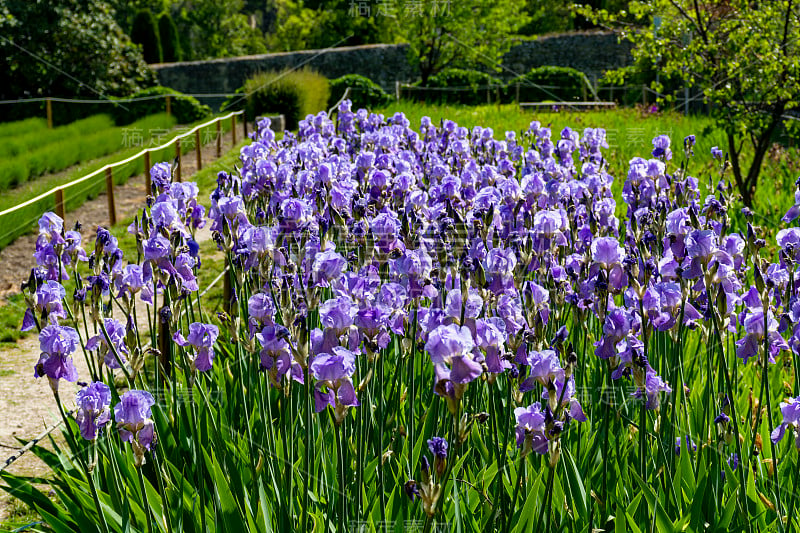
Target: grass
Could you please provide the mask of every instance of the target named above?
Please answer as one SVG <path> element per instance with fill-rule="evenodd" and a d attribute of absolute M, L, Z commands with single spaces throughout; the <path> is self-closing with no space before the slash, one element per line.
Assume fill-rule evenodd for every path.
<path fill-rule="evenodd" d="M 9 532 L 18 530 L 19 528 L 23 528 L 41 520 L 41 517 L 34 511 L 16 498 L 12 498 L 10 505 L 10 511 L 8 519 L 0 522 L 0 532 Z"/>

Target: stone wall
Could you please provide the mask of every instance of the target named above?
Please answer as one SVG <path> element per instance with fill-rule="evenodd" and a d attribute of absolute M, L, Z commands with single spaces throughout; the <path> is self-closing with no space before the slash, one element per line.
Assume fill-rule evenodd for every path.
<path fill-rule="evenodd" d="M 583 72 L 594 82 L 606 71 L 630 65 L 633 60 L 631 53 L 632 46 L 630 42 L 624 41 L 620 43 L 615 35 L 610 33 L 587 32 L 583 33 L 571 33 L 546 36 L 533 41 L 526 41 L 514 47 L 504 56 L 503 63 L 504 68 L 503 77 L 510 77 L 528 72 L 532 68 L 544 66 L 555 66 L 570 67 Z"/>
<path fill-rule="evenodd" d="M 417 73 L 408 62 L 408 44 L 387 45 L 379 44 L 320 50 L 312 50 L 199 61 L 154 65 L 160 84 L 190 94 L 232 93 L 241 86 L 248 77 L 260 71 L 277 70 L 305 65 L 332 79 L 347 74 L 360 74 L 368 77 L 393 94 L 395 81 L 414 82 Z M 606 70 L 628 65 L 632 60 L 629 43 L 618 43 L 615 35 L 604 33 L 571 33 L 546 36 L 516 45 L 504 56 L 502 76 L 507 79 L 536 67 L 550 65 L 571 67 L 582 71 L 594 81 Z M 225 97 L 201 99 L 206 103 L 217 108 Z"/>

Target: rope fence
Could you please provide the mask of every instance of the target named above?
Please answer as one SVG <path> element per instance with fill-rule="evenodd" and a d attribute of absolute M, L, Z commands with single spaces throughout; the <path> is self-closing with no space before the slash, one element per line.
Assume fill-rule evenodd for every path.
<path fill-rule="evenodd" d="M 0 211 L 0 226 L 9 230 L 0 236 L 0 247 L 4 246 L 20 235 L 27 232 L 44 210 L 54 209 L 59 216 L 63 218 L 70 202 L 70 192 L 74 201 L 81 195 L 80 203 L 94 189 L 98 189 L 102 181 L 108 198 L 108 219 L 111 225 L 117 224 L 116 201 L 114 195 L 115 170 L 120 171 L 124 166 L 127 173 L 125 177 L 135 174 L 134 166 L 139 160 L 143 160 L 146 190 L 150 195 L 151 187 L 148 170 L 151 166 L 151 156 L 175 146 L 176 176 L 180 182 L 181 161 L 185 150 L 181 150 L 181 140 L 188 139 L 194 142 L 195 155 L 198 171 L 203 167 L 202 152 L 203 144 L 200 138 L 200 133 L 204 128 L 215 127 L 217 135 L 216 142 L 216 151 L 217 157 L 221 156 L 222 148 L 221 142 L 222 122 L 229 119 L 233 146 L 237 141 L 237 118 L 245 112 L 240 110 L 204 122 L 158 146 L 146 148 L 131 156 L 119 161 L 111 163 L 70 182 L 56 186 L 49 190 L 10 208 Z M 247 137 L 247 121 L 242 119 L 242 128 L 243 138 Z M 25 210 L 33 211 L 30 215 L 26 215 Z"/>

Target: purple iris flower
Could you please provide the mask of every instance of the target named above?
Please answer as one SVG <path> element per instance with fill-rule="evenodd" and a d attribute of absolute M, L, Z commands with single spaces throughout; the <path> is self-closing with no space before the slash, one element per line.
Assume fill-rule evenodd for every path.
<path fill-rule="evenodd" d="M 266 323 L 270 322 L 274 319 L 275 309 L 272 298 L 269 294 L 263 293 L 255 293 L 248 300 L 248 313 L 251 319 L 255 319 L 262 323 Z"/>
<path fill-rule="evenodd" d="M 103 324 L 108 335 L 108 338 L 102 333 L 90 338 L 86 344 L 86 350 L 91 351 L 99 349 L 104 358 L 103 362 L 108 368 L 113 369 L 121 368 L 119 362 L 126 365 L 129 352 L 125 342 L 127 333 L 126 327 L 118 320 L 111 318 L 103 318 Z M 121 361 L 117 361 L 117 355 Z"/>
<path fill-rule="evenodd" d="M 206 371 L 211 370 L 215 354 L 213 346 L 219 335 L 219 330 L 217 326 L 209 324 L 195 322 L 190 324 L 188 337 L 184 338 L 180 331 L 176 332 L 173 336 L 173 340 L 179 345 L 184 347 L 191 346 L 195 348 L 195 355 L 192 360 L 194 368 L 199 371 Z"/>
<path fill-rule="evenodd" d="M 539 402 L 535 402 L 528 407 L 519 407 L 514 410 L 516 422 L 515 435 L 518 448 L 529 447 L 533 451 L 540 454 L 544 454 L 547 452 L 548 440 L 545 434 L 546 418 Z"/>
<path fill-rule="evenodd" d="M 722 161 L 724 155 L 722 151 L 716 146 L 715 146 L 711 148 L 711 152 L 712 158 Z"/>
<path fill-rule="evenodd" d="M 446 459 L 448 452 L 448 444 L 447 440 L 441 437 L 433 437 L 427 441 L 428 449 L 435 459 Z"/>
<path fill-rule="evenodd" d="M 95 242 L 96 250 L 103 252 L 107 254 L 112 254 L 118 250 L 118 240 L 109 230 L 103 227 L 98 227 L 96 233 L 96 240 Z"/>
<path fill-rule="evenodd" d="M 282 231 L 287 232 L 292 232 L 306 227 L 311 222 L 312 214 L 312 209 L 305 200 L 297 198 L 288 198 L 281 203 L 281 221 L 280 226 Z"/>
<path fill-rule="evenodd" d="M 525 392 L 533 390 L 535 382 L 545 387 L 559 379 L 564 380 L 564 371 L 560 363 L 557 353 L 553 350 L 545 350 L 543 351 L 533 351 L 529 353 L 525 362 L 530 368 L 530 375 L 520 385 L 520 391 Z"/>
<path fill-rule="evenodd" d="M 513 250 L 509 248 L 494 248 L 488 251 L 485 261 L 485 271 L 490 290 L 496 294 L 499 294 L 506 290 L 514 287 L 514 272 L 517 262 L 517 258 Z"/>
<path fill-rule="evenodd" d="M 57 391 L 59 378 L 71 382 L 77 381 L 78 375 L 71 356 L 81 343 L 76 329 L 66 326 L 48 325 L 40 332 L 39 336 L 41 355 L 34 369 L 34 377 L 38 378 L 47 376 L 54 391 Z"/>
<path fill-rule="evenodd" d="M 56 281 L 48 280 L 36 289 L 35 298 L 35 309 L 27 308 L 23 318 L 22 331 L 27 331 L 34 328 L 36 324 L 34 313 L 45 318 L 47 322 L 53 324 L 57 323 L 57 319 L 66 319 L 67 315 L 63 302 L 66 292 L 63 286 Z"/>
<path fill-rule="evenodd" d="M 590 270 L 590 276 L 596 276 L 601 269 L 606 273 L 609 288 L 613 288 L 617 292 L 621 291 L 628 280 L 621 263 L 626 259 L 626 253 L 615 238 L 609 237 L 600 237 L 593 240 L 591 245 L 591 249 L 593 264 Z"/>
<path fill-rule="evenodd" d="M 800 187 L 795 191 L 794 200 L 794 204 L 781 219 L 784 222 L 789 223 L 791 222 L 800 216 Z"/>
<path fill-rule="evenodd" d="M 559 406 L 559 400 L 561 406 L 568 409 L 569 416 L 573 419 L 579 422 L 583 422 L 587 420 L 579 400 L 575 397 L 576 391 L 574 377 L 570 377 L 565 383 L 563 379 L 555 381 L 553 389 L 545 389 L 542 393 L 542 398 L 548 402 L 550 410 L 555 413 Z"/>
<path fill-rule="evenodd" d="M 632 331 L 634 320 L 631 314 L 623 308 L 616 308 L 610 311 L 604 322 L 602 339 L 595 344 L 596 348 L 595 355 L 603 359 L 607 359 L 617 355 L 617 344 L 625 338 Z"/>
<path fill-rule="evenodd" d="M 684 324 L 693 324 L 696 320 L 701 320 L 702 316 L 690 302 L 684 300 L 680 285 L 677 283 L 665 281 L 648 287 L 645 291 L 642 300 L 643 307 L 651 323 L 659 331 L 669 331 L 676 325 L 681 312 L 681 307 L 683 304 Z"/>
<path fill-rule="evenodd" d="M 313 269 L 313 279 L 316 287 L 328 287 L 330 282 L 338 280 L 342 275 L 347 266 L 347 260 L 340 254 L 331 249 L 317 253 L 314 258 Z"/>
<path fill-rule="evenodd" d="M 114 408 L 114 417 L 122 441 L 131 443 L 136 461 L 136 466 L 141 467 L 144 463 L 144 457 L 145 451 L 149 450 L 155 439 L 155 430 L 151 408 L 156 403 L 150 392 L 139 390 L 129 390 L 124 393 Z"/>
<path fill-rule="evenodd" d="M 662 392 L 671 393 L 672 389 L 653 369 L 648 366 L 644 378 L 643 383 L 640 384 L 638 389 L 630 395 L 639 398 L 646 398 L 645 408 L 649 410 L 653 410 L 658 408 L 660 404 L 659 393 Z"/>
<path fill-rule="evenodd" d="M 482 372 L 482 366 L 474 360 L 472 351 L 475 347 L 472 332 L 465 326 L 459 326 L 455 324 L 437 326 L 429 335 L 425 347 L 435 365 L 450 364 L 450 380 L 455 383 L 467 383 L 478 377 Z"/>
<path fill-rule="evenodd" d="M 395 249 L 404 250 L 403 242 L 399 240 L 399 235 L 401 228 L 401 222 L 393 212 L 383 212 L 375 216 L 370 223 L 370 229 L 375 239 L 375 245 L 380 252 L 387 253 Z"/>
<path fill-rule="evenodd" d="M 45 212 L 38 221 L 39 233 L 51 236 L 59 236 L 63 231 L 63 224 L 64 222 L 62 218 L 53 212 Z"/>
<path fill-rule="evenodd" d="M 294 370 L 291 347 L 287 339 L 289 332 L 285 327 L 279 325 L 269 324 L 264 327 L 260 332 L 254 335 L 262 347 L 260 354 L 261 367 L 268 371 L 274 385 L 279 385 L 280 378 L 292 369 L 295 381 L 303 382 L 302 370 L 296 365 L 299 372 Z"/>
<path fill-rule="evenodd" d="M 348 407 L 359 405 L 351 378 L 355 371 L 356 353 L 338 346 L 333 348 L 332 353 L 322 353 L 314 357 L 310 367 L 311 374 L 317 381 L 314 392 L 316 413 L 322 411 L 329 405 L 335 409 L 337 405 Z"/>
<path fill-rule="evenodd" d="M 765 322 L 763 308 L 757 307 L 748 310 L 744 318 L 743 323 L 746 334 L 745 337 L 735 342 L 737 347 L 736 352 L 738 357 L 742 358 L 745 364 L 750 357 L 757 356 L 760 347 L 764 341 L 765 335 Z M 767 331 L 766 335 L 769 340 L 769 351 L 768 355 L 770 364 L 775 362 L 774 356 L 778 354 L 781 350 L 789 350 L 788 344 L 778 331 L 778 322 L 774 317 L 772 311 L 767 311 Z"/>
<path fill-rule="evenodd" d="M 111 393 L 109 387 L 105 384 L 101 382 L 92 382 L 87 386 L 78 391 L 76 395 L 76 403 L 77 409 L 76 420 L 79 426 L 82 437 L 87 440 L 93 440 L 97 438 L 98 430 L 102 429 L 110 420 L 110 411 Z"/>
<path fill-rule="evenodd" d="M 478 348 L 483 352 L 484 358 L 484 363 L 488 371 L 495 374 L 499 374 L 512 367 L 511 363 L 506 356 L 506 352 L 505 343 L 507 339 L 507 335 L 504 321 L 497 317 L 492 317 L 485 319 L 479 319 L 475 321 L 475 342 Z"/>
<path fill-rule="evenodd" d="M 157 163 L 150 169 L 150 176 L 151 182 L 155 190 L 159 192 L 164 192 L 170 189 L 172 178 L 172 170 L 171 165 L 165 162 Z"/>
<path fill-rule="evenodd" d="M 788 398 L 780 403 L 780 408 L 783 418 L 783 422 L 771 432 L 771 439 L 774 444 L 783 439 L 787 429 L 795 432 L 795 442 L 796 446 L 800 451 L 800 396 L 793 398 Z"/>
<path fill-rule="evenodd" d="M 654 147 L 652 153 L 653 157 L 660 158 L 664 157 L 665 160 L 670 160 L 672 157 L 672 153 L 670 147 L 670 140 L 669 136 L 665 135 L 659 135 L 653 139 L 652 143 Z"/>

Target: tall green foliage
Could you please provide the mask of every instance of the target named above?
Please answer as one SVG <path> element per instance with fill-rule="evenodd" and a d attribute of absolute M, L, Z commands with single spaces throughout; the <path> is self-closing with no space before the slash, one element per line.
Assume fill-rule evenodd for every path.
<path fill-rule="evenodd" d="M 173 62 L 182 60 L 182 50 L 178 36 L 178 31 L 174 21 L 168 12 L 164 12 L 158 19 L 158 27 L 163 56 L 162 59 L 165 62 Z"/>
<path fill-rule="evenodd" d="M 131 32 L 131 38 L 133 42 L 142 46 L 142 51 L 145 61 L 149 63 L 160 63 L 163 59 L 161 44 L 155 19 L 149 10 L 141 10 L 135 16 Z"/>

